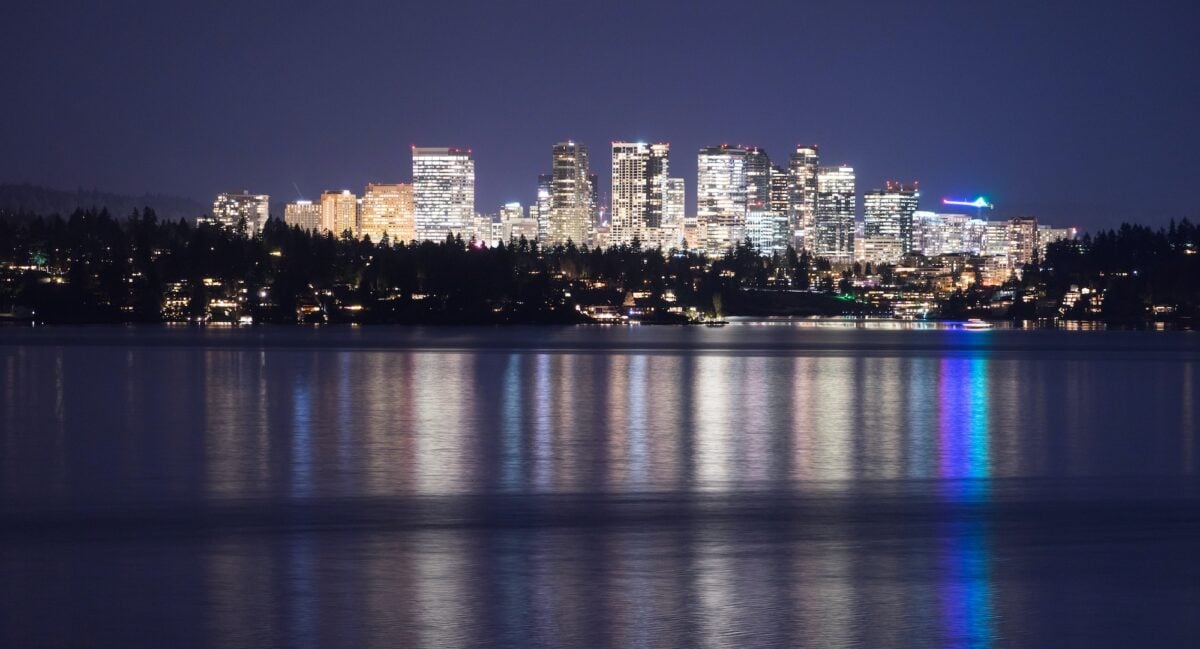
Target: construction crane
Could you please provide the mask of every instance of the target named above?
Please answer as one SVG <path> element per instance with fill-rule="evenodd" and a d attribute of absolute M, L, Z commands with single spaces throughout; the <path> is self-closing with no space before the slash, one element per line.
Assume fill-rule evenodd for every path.
<path fill-rule="evenodd" d="M 977 217 L 983 219 L 983 209 L 994 210 L 994 204 L 989 202 L 985 197 L 980 196 L 971 201 L 957 200 L 946 198 L 942 200 L 943 205 L 954 206 L 976 207 Z"/>

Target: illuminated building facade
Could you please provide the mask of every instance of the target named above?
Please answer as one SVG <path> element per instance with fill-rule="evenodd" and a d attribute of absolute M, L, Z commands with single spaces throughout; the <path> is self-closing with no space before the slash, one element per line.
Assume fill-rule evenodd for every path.
<path fill-rule="evenodd" d="M 360 237 L 369 237 L 375 243 L 382 241 L 385 233 L 392 243 L 416 240 L 413 193 L 413 185 L 401 183 L 391 184 L 369 183 L 362 198 L 360 213 Z"/>
<path fill-rule="evenodd" d="M 551 208 L 553 201 L 553 174 L 538 174 L 537 200 L 531 207 L 531 215 L 538 221 L 538 235 L 537 239 L 541 244 L 549 241 Z"/>
<path fill-rule="evenodd" d="M 900 240 L 892 236 L 875 236 L 865 235 L 861 238 L 855 238 L 856 252 L 856 260 L 876 264 L 893 264 L 898 262 L 904 254 Z"/>
<path fill-rule="evenodd" d="M 666 178 L 666 187 L 663 212 L 664 249 L 681 246 L 684 239 L 684 230 L 686 222 L 685 211 L 686 192 L 684 178 Z"/>
<path fill-rule="evenodd" d="M 498 238 L 506 244 L 513 241 L 518 241 L 523 237 L 530 242 L 535 242 L 538 237 L 538 223 L 536 218 L 526 216 L 522 205 L 518 202 L 512 202 L 504 204 L 500 211 L 500 233 Z"/>
<path fill-rule="evenodd" d="M 1037 241 L 1038 251 L 1037 255 L 1039 259 L 1044 258 L 1046 249 L 1050 244 L 1060 241 L 1067 240 L 1073 240 L 1077 238 L 1077 232 L 1076 228 L 1056 228 L 1045 225 L 1038 225 L 1038 239 Z"/>
<path fill-rule="evenodd" d="M 961 253 L 978 254 L 983 248 L 983 221 L 974 219 L 962 214 L 948 214 L 917 210 L 912 215 L 912 249 L 908 252 L 916 252 L 929 257 L 945 254 L 954 254 Z"/>
<path fill-rule="evenodd" d="M 854 230 L 856 207 L 855 171 L 853 167 L 843 165 L 835 167 L 823 167 L 819 170 L 816 207 L 814 222 L 814 253 L 833 262 L 846 263 L 852 261 L 854 250 Z"/>
<path fill-rule="evenodd" d="M 747 210 L 768 210 L 770 201 L 770 185 L 771 163 L 766 151 L 759 147 L 750 147 L 746 149 L 745 162 L 747 190 Z"/>
<path fill-rule="evenodd" d="M 1035 217 L 1019 217 L 1008 220 L 1008 238 L 1007 253 L 1012 265 L 1021 266 L 1033 263 L 1037 255 L 1038 243 L 1038 225 Z"/>
<path fill-rule="evenodd" d="M 244 218 L 247 234 L 252 236 L 259 233 L 264 228 L 269 217 L 269 195 L 254 195 L 244 191 L 240 193 L 224 193 L 218 194 L 214 201 L 212 209 L 212 221 L 227 228 L 236 229 Z"/>
<path fill-rule="evenodd" d="M 347 189 L 341 191 L 326 191 L 321 194 L 321 230 L 330 232 L 339 237 L 344 233 L 348 231 L 356 238 L 359 230 L 358 215 L 359 206 L 357 197 Z"/>
<path fill-rule="evenodd" d="M 705 251 L 711 256 L 721 256 L 744 238 L 747 204 L 746 149 L 721 145 L 701 149 L 698 155 L 697 192 L 697 207 L 698 225 L 703 233 Z"/>
<path fill-rule="evenodd" d="M 321 231 L 321 205 L 307 200 L 299 200 L 285 205 L 284 216 L 285 225 L 299 227 L 306 231 Z"/>
<path fill-rule="evenodd" d="M 661 143 L 650 145 L 638 142 L 612 142 L 612 185 L 609 240 L 609 245 L 629 245 L 636 239 L 644 244 L 661 245 L 670 237 L 663 234 L 664 222 L 667 218 L 669 175 L 669 143 Z"/>
<path fill-rule="evenodd" d="M 919 194 L 916 183 L 906 185 L 888 180 L 885 189 L 871 190 L 864 195 L 864 236 L 872 238 L 893 238 L 900 243 L 902 254 L 907 254 L 914 250 L 913 233 L 913 214 L 917 211 Z"/>
<path fill-rule="evenodd" d="M 789 236 L 788 217 L 786 212 L 778 212 L 762 207 L 748 209 L 746 219 L 745 236 L 759 253 L 765 256 L 785 253 L 789 244 Z"/>
<path fill-rule="evenodd" d="M 475 213 L 475 165 L 471 151 L 466 149 L 435 147 L 413 147 L 413 195 L 416 239 L 421 240 L 443 241 L 449 234 L 469 234 Z"/>
<path fill-rule="evenodd" d="M 649 148 L 645 143 L 613 142 L 611 153 L 612 174 L 609 245 L 628 245 L 636 239 L 645 241 L 646 214 L 649 210 Z"/>
<path fill-rule="evenodd" d="M 810 146 L 798 145 L 790 156 L 788 170 L 791 182 L 789 213 L 789 226 L 792 231 L 793 246 L 813 250 L 815 245 L 814 235 L 818 188 L 819 165 L 820 159 L 817 145 Z"/>
<path fill-rule="evenodd" d="M 783 214 L 789 218 L 789 233 L 792 229 L 791 224 L 790 208 L 791 194 L 791 177 L 788 171 L 776 165 L 771 165 L 768 182 L 769 187 L 768 196 L 768 208 L 772 211 Z"/>
<path fill-rule="evenodd" d="M 525 211 L 520 202 L 509 202 L 501 206 L 499 213 L 500 221 L 503 222 L 526 218 Z"/>
<path fill-rule="evenodd" d="M 564 245 L 572 241 L 577 247 L 589 243 L 594 225 L 593 207 L 595 202 L 593 185 L 590 179 L 589 154 L 586 146 L 570 141 L 557 143 L 553 148 L 551 197 L 548 227 L 548 244 L 553 245 Z"/>
<path fill-rule="evenodd" d="M 495 236 L 497 231 L 496 225 L 498 222 L 489 215 L 476 215 L 472 220 L 472 227 L 470 233 L 470 238 L 477 245 L 495 246 L 499 241 L 499 237 Z"/>
<path fill-rule="evenodd" d="M 1007 223 L 1002 221 L 987 221 L 984 226 L 984 234 L 982 240 L 982 247 L 981 254 L 986 256 L 1005 257 L 1007 258 L 1009 253 L 1009 228 Z"/>

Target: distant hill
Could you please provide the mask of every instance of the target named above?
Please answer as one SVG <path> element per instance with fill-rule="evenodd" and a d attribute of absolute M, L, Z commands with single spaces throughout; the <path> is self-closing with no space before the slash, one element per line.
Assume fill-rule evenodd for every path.
<path fill-rule="evenodd" d="M 93 190 L 80 189 L 72 191 L 54 189 L 26 184 L 0 184 L 0 213 L 32 213 L 42 215 L 58 214 L 65 217 L 77 209 L 106 208 L 114 217 L 121 218 L 128 216 L 134 209 L 152 208 L 160 219 L 173 220 L 183 219 L 191 221 L 211 210 L 211 206 L 191 199 L 157 194 L 147 194 L 140 196 L 123 195 Z"/>

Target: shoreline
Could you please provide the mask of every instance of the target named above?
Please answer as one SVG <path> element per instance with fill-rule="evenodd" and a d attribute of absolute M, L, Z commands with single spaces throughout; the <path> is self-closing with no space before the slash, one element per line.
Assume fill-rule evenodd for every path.
<path fill-rule="evenodd" d="M 646 321 L 612 322 L 554 322 L 522 321 L 498 322 L 362 322 L 306 323 L 263 322 L 259 323 L 219 322 L 40 322 L 7 318 L 0 314 L 0 329 L 67 329 L 71 328 L 156 329 L 213 331 L 260 330 L 419 329 L 442 330 L 469 329 L 507 329 L 524 328 L 547 329 L 652 327 L 658 329 L 678 328 L 683 329 L 741 326 L 793 327 L 804 329 L 830 329 L 968 331 L 967 320 L 955 319 L 906 319 L 882 317 L 824 316 L 802 317 L 778 316 L 728 316 L 719 321 L 673 322 Z M 973 331 L 979 333 L 990 331 L 1055 331 L 1078 332 L 1114 331 L 1197 331 L 1191 323 L 1159 321 L 1137 322 L 1112 322 L 1081 320 L 1038 320 L 978 319 L 989 326 Z"/>

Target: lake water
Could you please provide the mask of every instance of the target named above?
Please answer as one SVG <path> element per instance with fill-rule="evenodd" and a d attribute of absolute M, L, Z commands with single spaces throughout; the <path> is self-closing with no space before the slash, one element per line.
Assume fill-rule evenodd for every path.
<path fill-rule="evenodd" d="M 622 647 L 1177 647 L 1200 645 L 1200 412 L 1200 333 L 896 330 L 828 325 L 791 326 L 377 329 L 369 328 L 195 330 L 183 328 L 0 329 L 0 646 L 125 647 Z"/>

